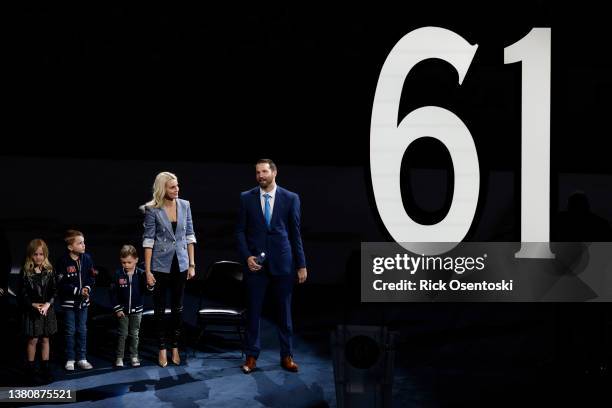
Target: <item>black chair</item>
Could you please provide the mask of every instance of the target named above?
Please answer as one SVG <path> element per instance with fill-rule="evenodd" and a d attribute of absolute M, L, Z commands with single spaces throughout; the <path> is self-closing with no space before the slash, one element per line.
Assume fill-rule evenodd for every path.
<path fill-rule="evenodd" d="M 244 341 L 246 321 L 246 309 L 244 305 L 243 267 L 240 263 L 231 261 L 217 261 L 210 266 L 201 280 L 200 299 L 197 313 L 198 325 L 200 329 L 197 342 L 202 338 L 205 332 L 224 334 L 232 333 L 236 335 L 240 341 L 242 354 L 244 354 Z"/>

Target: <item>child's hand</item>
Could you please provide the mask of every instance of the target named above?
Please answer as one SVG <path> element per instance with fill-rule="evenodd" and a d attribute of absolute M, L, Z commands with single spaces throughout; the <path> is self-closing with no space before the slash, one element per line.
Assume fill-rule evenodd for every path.
<path fill-rule="evenodd" d="M 88 296 L 89 298 L 89 289 L 87 288 L 83 288 L 82 291 L 82 295 L 87 298 Z"/>
<path fill-rule="evenodd" d="M 51 306 L 50 303 L 44 303 L 46 304 L 41 304 L 41 307 L 39 309 L 40 313 L 44 316 L 46 316 L 49 308 Z"/>
<path fill-rule="evenodd" d="M 125 316 L 124 312 L 122 311 L 118 311 L 120 312 L 116 312 L 116 316 L 120 319 L 124 318 Z"/>

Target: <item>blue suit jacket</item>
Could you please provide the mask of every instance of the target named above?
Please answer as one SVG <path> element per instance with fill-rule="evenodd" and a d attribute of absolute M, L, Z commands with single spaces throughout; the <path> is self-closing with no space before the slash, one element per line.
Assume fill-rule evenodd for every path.
<path fill-rule="evenodd" d="M 300 231 L 300 200 L 297 194 L 277 186 L 276 195 L 273 208 L 270 228 L 267 227 L 262 209 L 259 187 L 242 193 L 240 199 L 240 207 L 236 231 L 239 253 L 244 262 L 251 256 L 258 256 L 261 252 L 265 252 L 266 256 L 265 264 L 271 274 L 278 275 L 284 275 L 295 273 L 298 268 L 306 267 L 305 256 Z"/>
<path fill-rule="evenodd" d="M 191 211 L 189 202 L 181 199 L 177 199 L 177 224 L 176 233 L 172 228 L 171 223 L 163 208 L 145 207 L 143 243 L 143 248 L 152 248 L 151 270 L 157 272 L 170 272 L 173 257 L 176 253 L 180 271 L 182 272 L 187 270 L 189 266 L 189 259 L 187 249 L 187 245 L 191 243 L 196 243 Z"/>

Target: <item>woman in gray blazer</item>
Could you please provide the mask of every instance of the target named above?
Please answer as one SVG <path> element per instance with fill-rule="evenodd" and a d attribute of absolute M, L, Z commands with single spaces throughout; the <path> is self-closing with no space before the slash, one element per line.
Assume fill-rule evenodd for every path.
<path fill-rule="evenodd" d="M 148 285 L 155 286 L 153 294 L 155 322 L 159 343 L 159 365 L 163 367 L 167 365 L 166 348 L 172 348 L 172 362 L 180 365 L 180 357 L 178 349 L 178 342 L 181 332 L 182 321 L 183 299 L 186 280 L 195 277 L 194 246 L 196 242 L 189 202 L 178 198 L 179 188 L 177 177 L 170 172 L 161 172 L 156 176 L 153 187 L 153 198 L 145 206 L 143 244 L 146 276 Z M 171 319 L 167 328 L 164 320 L 166 305 L 166 291 L 170 290 Z"/>

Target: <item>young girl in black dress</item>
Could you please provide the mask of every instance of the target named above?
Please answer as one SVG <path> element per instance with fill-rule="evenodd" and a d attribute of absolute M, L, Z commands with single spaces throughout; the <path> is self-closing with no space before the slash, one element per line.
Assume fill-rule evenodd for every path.
<path fill-rule="evenodd" d="M 41 378 L 43 383 L 48 383 L 53 380 L 51 374 L 49 364 L 49 338 L 57 332 L 57 323 L 53 305 L 56 294 L 56 283 L 52 266 L 48 259 L 49 255 L 46 243 L 40 239 L 34 239 L 28 244 L 25 261 L 21 273 L 20 301 L 23 307 L 23 333 L 27 339 L 27 371 L 30 382 L 35 382 L 36 364 L 35 360 L 37 344 L 41 343 Z"/>

